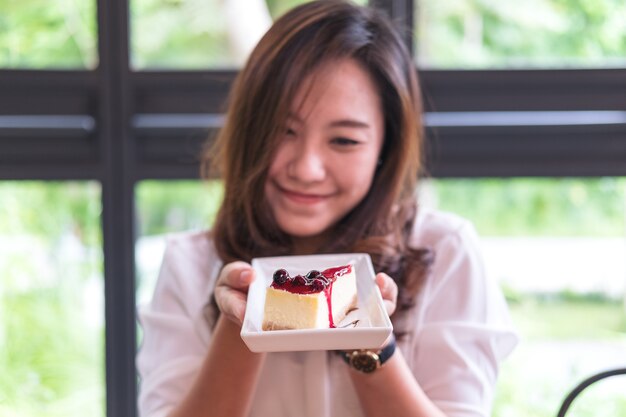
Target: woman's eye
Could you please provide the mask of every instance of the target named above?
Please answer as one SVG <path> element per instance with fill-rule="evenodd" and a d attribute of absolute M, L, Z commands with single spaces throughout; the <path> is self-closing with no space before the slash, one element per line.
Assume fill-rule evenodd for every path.
<path fill-rule="evenodd" d="M 344 146 L 353 146 L 359 144 L 359 142 L 355 140 L 343 137 L 337 137 L 332 140 L 332 143 L 337 145 Z"/>

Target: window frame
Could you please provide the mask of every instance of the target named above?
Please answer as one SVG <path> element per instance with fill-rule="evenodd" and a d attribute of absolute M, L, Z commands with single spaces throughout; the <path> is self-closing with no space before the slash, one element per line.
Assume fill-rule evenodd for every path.
<path fill-rule="evenodd" d="M 208 136 L 220 127 L 224 102 L 237 71 L 131 71 L 129 63 L 129 0 L 97 0 L 99 65 L 95 70 L 0 70 L 0 180 L 96 180 L 102 184 L 102 225 L 104 260 L 106 355 L 106 416 L 136 416 L 137 382 L 135 367 L 136 340 L 134 188 L 139 181 L 149 179 L 198 179 L 198 153 Z M 626 68 L 615 69 L 499 70 L 420 70 L 426 113 L 428 174 L 434 177 L 587 176 L 626 176 Z M 409 28 L 413 25 L 414 0 L 375 0 L 372 4 L 387 11 L 394 20 Z M 587 121 L 573 123 L 567 112 L 582 112 L 589 117 Z M 505 123 L 497 117 L 501 111 L 511 112 Z M 406 41 L 412 52 L 413 40 L 408 31 Z M 540 116 L 548 114 L 552 120 L 547 123 Z M 575 118 L 583 113 L 569 113 Z M 467 123 L 468 112 L 473 123 Z"/>

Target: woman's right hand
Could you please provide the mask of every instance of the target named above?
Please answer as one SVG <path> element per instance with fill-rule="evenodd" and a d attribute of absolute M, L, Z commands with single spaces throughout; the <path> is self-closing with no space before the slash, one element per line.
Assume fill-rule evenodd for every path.
<path fill-rule="evenodd" d="M 224 266 L 218 279 L 214 293 L 216 301 L 222 315 L 240 326 L 242 325 L 246 307 L 248 289 L 255 277 L 254 272 L 250 264 L 240 261 L 235 261 Z"/>

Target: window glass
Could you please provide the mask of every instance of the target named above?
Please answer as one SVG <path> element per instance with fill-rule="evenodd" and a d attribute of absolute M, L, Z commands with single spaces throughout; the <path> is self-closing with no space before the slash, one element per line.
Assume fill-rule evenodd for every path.
<path fill-rule="evenodd" d="M 457 213 L 472 221 L 478 230 L 488 273 L 499 281 L 508 300 L 514 322 L 521 336 L 521 344 L 504 363 L 500 376 L 494 413 L 497 417 L 553 417 L 564 398 L 579 382 L 597 372 L 626 365 L 624 354 L 626 347 L 626 229 L 626 178 L 570 179 L 453 179 L 433 180 L 424 187 L 423 199 L 426 204 Z M 584 401 L 576 402 L 577 416 L 626 415 L 626 399 L 623 395 L 623 380 L 609 381 L 585 393 Z"/>
<path fill-rule="evenodd" d="M 626 39 L 623 34 L 626 18 L 626 2 L 619 0 L 534 0 L 521 2 L 512 0 L 469 0 L 455 1 L 417 0 L 415 13 L 416 25 L 416 55 L 419 66 L 425 68 L 475 68 L 498 67 L 510 68 L 529 67 L 622 67 L 626 65 Z"/>
<path fill-rule="evenodd" d="M 276 18 L 292 7 L 307 2 L 307 0 L 131 0 L 131 59 L 133 68 L 138 69 L 178 68 L 183 69 L 222 68 L 236 68 L 241 66 L 254 46 Z M 364 4 L 367 0 L 359 0 L 358 3 Z"/>
<path fill-rule="evenodd" d="M 97 67 L 96 16 L 96 0 L 58 0 L 54 1 L 40 0 L 29 0 L 13 1 L 5 0 L 0 2 L 0 68 L 84 68 L 91 69 Z"/>
<path fill-rule="evenodd" d="M 222 199 L 222 186 L 220 181 L 214 180 L 204 182 L 191 180 L 177 181 L 167 181 L 152 180 L 140 182 L 136 188 L 136 199 L 138 230 L 138 237 L 135 248 L 137 276 L 137 302 L 140 306 L 150 302 L 158 274 L 165 245 L 165 236 L 169 233 L 203 230 L 209 229 L 212 224 Z"/>
<path fill-rule="evenodd" d="M 0 187 L 0 347 L 0 415 L 10 417 L 101 417 L 105 415 L 104 316 L 102 241 L 100 227 L 100 184 L 93 182 L 16 182 L 2 181 Z"/>

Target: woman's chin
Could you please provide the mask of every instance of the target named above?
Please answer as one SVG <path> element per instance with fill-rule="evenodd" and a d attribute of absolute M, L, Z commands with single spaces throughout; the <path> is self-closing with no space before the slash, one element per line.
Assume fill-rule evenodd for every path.
<path fill-rule="evenodd" d="M 320 248 L 324 245 L 328 237 L 328 228 L 312 227 L 308 227 L 305 225 L 299 224 L 301 225 L 293 225 L 293 227 L 280 227 L 284 232 L 291 236 L 296 248 L 301 248 L 295 251 L 301 254 L 304 252 L 309 253 L 318 252 Z"/>

